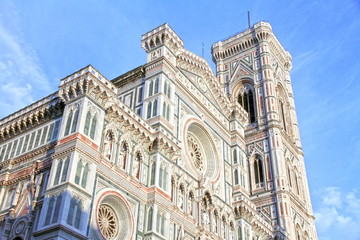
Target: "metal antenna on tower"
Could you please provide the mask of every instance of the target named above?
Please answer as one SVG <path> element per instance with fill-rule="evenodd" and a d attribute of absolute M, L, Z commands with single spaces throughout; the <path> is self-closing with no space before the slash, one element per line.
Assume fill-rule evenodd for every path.
<path fill-rule="evenodd" d="M 248 9 L 248 27 L 250 30 L 250 11 Z"/>
<path fill-rule="evenodd" d="M 204 58 L 204 42 L 202 42 L 202 58 Z"/>

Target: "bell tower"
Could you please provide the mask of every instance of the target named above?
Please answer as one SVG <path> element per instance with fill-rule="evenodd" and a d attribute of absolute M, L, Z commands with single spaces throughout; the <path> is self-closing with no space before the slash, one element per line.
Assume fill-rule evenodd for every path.
<path fill-rule="evenodd" d="M 307 239 L 316 239 L 316 233 L 309 193 L 300 139 L 290 76 L 292 61 L 291 55 L 282 46 L 272 31 L 270 24 L 266 22 L 259 22 L 250 28 L 225 40 L 213 44 L 212 49 L 213 59 L 216 65 L 216 75 L 219 82 L 232 103 L 243 108 L 248 113 L 248 123 L 245 127 L 246 157 L 249 170 L 250 199 L 256 206 L 257 211 L 278 230 L 277 236 L 281 239 L 297 239 L 300 235 Z M 240 191 L 233 196 L 243 195 Z"/>

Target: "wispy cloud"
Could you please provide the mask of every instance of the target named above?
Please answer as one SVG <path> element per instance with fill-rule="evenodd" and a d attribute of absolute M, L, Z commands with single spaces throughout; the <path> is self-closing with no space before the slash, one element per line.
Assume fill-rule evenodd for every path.
<path fill-rule="evenodd" d="M 36 52 L 25 40 L 22 36 L 18 12 L 13 4 L 6 2 L 4 7 L 0 12 L 0 94 L 0 118 L 5 116 L 25 106 L 30 104 L 41 97 L 51 93 L 51 88 L 48 80 L 42 68 Z"/>
<path fill-rule="evenodd" d="M 319 197 L 321 201 L 318 206 L 314 206 L 319 239 L 335 240 L 339 239 L 356 240 L 360 239 L 360 198 L 357 191 L 353 190 L 349 192 L 345 192 L 337 187 L 328 187 L 315 193 L 315 196 Z"/>

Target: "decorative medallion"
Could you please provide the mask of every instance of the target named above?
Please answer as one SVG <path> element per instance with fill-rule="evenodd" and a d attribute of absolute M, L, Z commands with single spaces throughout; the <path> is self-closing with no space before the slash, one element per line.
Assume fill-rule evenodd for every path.
<path fill-rule="evenodd" d="M 119 225 L 118 224 L 118 220 L 114 210 L 109 206 L 104 204 L 99 207 L 98 212 L 98 222 L 101 233 L 104 237 L 105 239 L 110 240 L 115 239 L 118 234 Z"/>
<path fill-rule="evenodd" d="M 197 80 L 198 82 L 199 88 L 204 92 L 206 92 L 207 88 L 206 84 L 204 79 L 200 77 L 199 76 Z"/>
<path fill-rule="evenodd" d="M 188 135 L 187 138 L 187 143 L 190 156 L 196 168 L 201 172 L 203 171 L 203 159 L 201 151 L 199 145 L 195 139 L 190 135 Z"/>
<path fill-rule="evenodd" d="M 16 225 L 15 230 L 15 234 L 19 235 L 20 234 L 24 231 L 25 227 L 25 225 L 26 225 L 24 221 L 21 221 Z"/>

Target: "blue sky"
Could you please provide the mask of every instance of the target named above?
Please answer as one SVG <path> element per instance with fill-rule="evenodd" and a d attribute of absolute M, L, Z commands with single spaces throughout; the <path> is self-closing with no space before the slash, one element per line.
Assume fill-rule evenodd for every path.
<path fill-rule="evenodd" d="M 213 67 L 210 50 L 211 44 L 246 29 L 247 25 L 247 10 L 251 10 L 251 23 L 263 20 L 270 22 L 276 35 L 282 44 L 293 56 L 292 80 L 313 206 L 317 222 L 318 237 L 322 240 L 339 239 L 360 240 L 360 182 L 358 178 L 360 165 L 360 82 L 360 69 L 358 57 L 360 50 L 360 2 L 356 0 L 287 1 L 283 0 L 253 1 L 214 1 L 209 0 L 189 1 L 100 1 L 85 0 L 71 1 L 16 1 L 1 0 L 0 8 L 0 119 L 17 110 L 56 91 L 60 79 L 90 63 L 109 79 L 111 79 L 146 62 L 146 55 L 140 44 L 141 35 L 167 21 L 183 40 L 187 49 L 201 55 L 201 42 L 205 43 L 205 57 Z"/>

